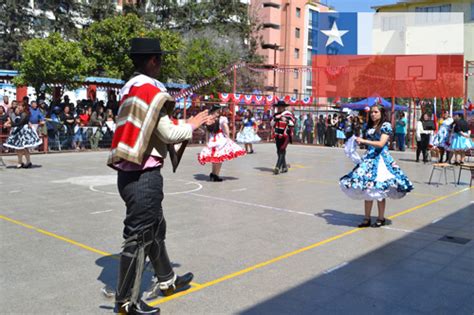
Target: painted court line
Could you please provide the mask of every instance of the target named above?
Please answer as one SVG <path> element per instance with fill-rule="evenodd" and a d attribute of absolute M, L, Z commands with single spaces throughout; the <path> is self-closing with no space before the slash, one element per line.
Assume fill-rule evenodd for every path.
<path fill-rule="evenodd" d="M 89 213 L 94 215 L 95 214 L 99 214 L 103 213 L 112 212 L 113 211 L 111 208 L 110 210 L 106 210 L 102 211 L 90 212 L 92 213 Z"/>
<path fill-rule="evenodd" d="M 206 288 L 236 277 L 277 262 L 284 259 L 288 258 L 334 241 L 350 235 L 362 230 L 362 228 L 355 228 L 319 242 L 282 255 L 239 271 L 226 275 L 214 280 L 204 283 L 200 287 L 192 288 L 186 291 L 180 292 L 171 296 L 162 298 L 154 301 L 148 304 L 154 306 L 175 299 Z M 459 191 L 446 195 L 440 197 L 400 212 L 389 217 L 389 219 L 404 215 L 432 204 L 457 195 L 469 190 L 474 187 L 469 187 Z"/>
<path fill-rule="evenodd" d="M 31 229 L 42 234 L 55 238 L 76 246 L 103 256 L 111 256 L 115 259 L 119 259 L 119 256 L 91 247 L 81 243 L 59 235 L 47 231 L 42 229 L 37 228 L 28 224 L 12 219 L 2 215 L 0 215 L 0 219 L 19 225 L 26 228 Z M 191 285 L 196 287 L 200 287 L 200 284 L 192 282 Z"/>
<path fill-rule="evenodd" d="M 310 245 L 282 255 L 277 257 L 260 263 L 241 270 L 221 277 L 203 284 L 198 284 L 192 283 L 193 286 L 187 291 L 180 292 L 171 296 L 158 299 L 149 303 L 152 306 L 160 304 L 203 289 L 245 274 L 257 269 L 261 268 L 310 250 L 332 242 L 355 233 L 363 229 L 359 228 L 355 228 Z M 43 234 L 66 242 L 95 253 L 105 256 L 110 256 L 111 254 L 94 248 L 56 234 L 49 232 L 10 218 L 0 215 L 0 219 L 16 224 Z M 473 186 L 455 192 L 432 200 L 392 215 L 387 219 L 392 219 L 412 212 L 416 210 L 457 195 L 470 190 Z"/>
<path fill-rule="evenodd" d="M 192 193 L 188 193 L 188 195 L 192 195 L 194 196 L 223 201 L 228 203 L 232 203 L 250 206 L 254 207 L 258 207 L 272 210 L 284 212 L 297 214 L 301 215 L 312 216 L 314 217 L 314 214 L 305 212 L 288 209 L 269 206 L 253 203 L 241 201 L 225 198 L 211 196 L 200 194 Z"/>

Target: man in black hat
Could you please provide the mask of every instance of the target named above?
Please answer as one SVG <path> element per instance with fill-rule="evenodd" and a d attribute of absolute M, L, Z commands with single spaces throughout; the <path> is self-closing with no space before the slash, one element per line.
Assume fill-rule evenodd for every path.
<path fill-rule="evenodd" d="M 293 114 L 287 108 L 288 105 L 283 101 L 278 101 L 278 103 L 274 105 L 277 111 L 274 115 L 271 124 L 274 129 L 273 130 L 277 149 L 277 153 L 278 157 L 276 165 L 273 172 L 276 175 L 280 173 L 285 173 L 288 171 L 288 167 L 286 163 L 286 149 L 288 145 L 292 140 L 292 134 L 295 123 L 295 118 Z"/>
<path fill-rule="evenodd" d="M 112 142 L 108 165 L 118 171 L 118 190 L 127 207 L 123 230 L 124 244 L 120 259 L 119 276 L 115 299 L 119 312 L 127 314 L 159 314 L 159 308 L 148 305 L 139 297 L 142 275 L 146 257 L 148 257 L 155 272 L 156 281 L 147 293 L 148 297 L 161 293 L 166 296 L 170 295 L 181 289 L 188 288 L 193 278 L 192 272 L 179 277 L 174 273 L 165 247 L 166 223 L 163 214 L 162 204 L 163 196 L 163 179 L 160 171 L 168 152 L 175 154 L 174 145 L 191 139 L 193 131 L 205 123 L 213 123 L 206 110 L 180 124 L 174 124 L 169 117 L 174 108 L 174 100 L 167 92 L 162 83 L 155 79 L 159 74 L 162 61 L 162 55 L 167 53 L 161 50 L 159 39 L 143 38 L 136 38 L 131 41 L 130 57 L 134 63 L 135 73 L 120 91 L 121 101 L 117 118 L 117 126 Z"/>

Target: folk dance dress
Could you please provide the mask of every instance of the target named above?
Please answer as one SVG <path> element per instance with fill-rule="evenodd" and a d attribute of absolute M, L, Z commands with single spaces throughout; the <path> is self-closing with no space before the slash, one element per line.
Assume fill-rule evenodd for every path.
<path fill-rule="evenodd" d="M 12 149 L 19 150 L 36 147 L 43 143 L 42 142 L 35 130 L 29 126 L 29 116 L 27 113 L 23 113 L 19 116 L 16 116 L 12 124 L 12 129 L 10 135 L 7 140 L 4 146 Z"/>
<path fill-rule="evenodd" d="M 362 158 L 360 162 L 351 172 L 340 179 L 340 186 L 343 192 L 353 199 L 372 200 L 381 200 L 387 198 L 400 199 L 413 189 L 413 185 L 394 160 L 389 152 L 388 143 L 382 148 L 378 148 L 368 145 L 368 150 Z M 377 133 L 375 128 L 368 129 L 368 140 L 375 141 L 380 140 L 382 134 L 392 135 L 392 128 L 389 122 L 385 122 Z"/>
<path fill-rule="evenodd" d="M 453 129 L 453 133 L 451 138 L 451 142 L 448 150 L 456 152 L 463 151 L 468 151 L 472 149 L 473 145 L 472 141 L 470 137 L 470 131 L 467 122 L 464 120 L 458 120 L 454 125 Z"/>
<path fill-rule="evenodd" d="M 249 119 L 247 118 L 246 117 L 243 121 L 243 130 L 237 134 L 236 140 L 240 143 L 249 144 L 257 143 L 261 141 L 261 139 L 255 130 L 256 121 L 253 117 Z"/>
<path fill-rule="evenodd" d="M 443 121 L 443 122 L 440 127 L 438 132 L 437 133 L 434 137 L 433 142 L 433 146 L 444 149 L 444 150 L 448 150 L 450 146 L 450 132 L 454 121 L 452 118 L 448 118 Z"/>
<path fill-rule="evenodd" d="M 246 151 L 234 142 L 223 133 L 223 128 L 224 124 L 228 124 L 228 119 L 222 115 L 219 119 L 219 128 L 217 132 L 210 133 L 209 138 L 207 145 L 198 155 L 198 159 L 199 163 L 203 165 L 207 163 L 220 163 L 231 160 L 246 154 Z"/>

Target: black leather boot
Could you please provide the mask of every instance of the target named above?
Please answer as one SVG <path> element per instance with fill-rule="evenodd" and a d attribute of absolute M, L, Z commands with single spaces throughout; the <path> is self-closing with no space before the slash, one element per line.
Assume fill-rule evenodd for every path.
<path fill-rule="evenodd" d="M 115 312 L 119 314 L 134 315 L 145 314 L 149 315 L 153 315 L 160 314 L 160 309 L 157 307 L 153 307 L 147 304 L 141 300 L 139 300 L 138 305 L 132 304 L 130 302 L 124 303 L 117 303 Z"/>
<path fill-rule="evenodd" d="M 174 294 L 184 288 L 187 289 L 190 287 L 190 284 L 193 279 L 194 275 L 190 272 L 188 273 L 187 273 L 182 276 L 177 276 L 175 282 L 170 286 L 166 289 L 160 289 L 164 296 L 169 296 Z"/>

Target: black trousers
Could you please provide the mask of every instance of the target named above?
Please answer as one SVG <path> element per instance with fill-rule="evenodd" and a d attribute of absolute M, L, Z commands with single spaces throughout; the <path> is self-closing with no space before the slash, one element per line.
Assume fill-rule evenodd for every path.
<path fill-rule="evenodd" d="M 166 221 L 163 215 L 162 202 L 164 196 L 163 191 L 163 178 L 159 168 L 154 168 L 144 171 L 128 172 L 118 171 L 118 189 L 121 197 L 126 204 L 127 211 L 124 223 L 123 238 L 127 239 L 143 232 L 148 229 L 152 228 L 155 236 L 150 249 L 146 251 L 152 263 L 159 281 L 166 281 L 172 278 L 174 275 L 165 245 L 166 231 Z"/>
<path fill-rule="evenodd" d="M 421 141 L 417 141 L 416 160 L 417 161 L 419 161 L 419 157 L 420 153 L 421 152 L 423 156 L 423 161 L 426 162 L 427 162 L 427 151 L 429 143 L 430 137 L 430 135 L 428 134 L 421 134 Z"/>
<path fill-rule="evenodd" d="M 285 169 L 287 168 L 286 159 L 286 149 L 289 143 L 289 136 L 288 136 L 280 138 L 276 136 L 275 140 L 277 149 L 278 160 L 277 161 L 276 168 L 281 169 Z"/>

